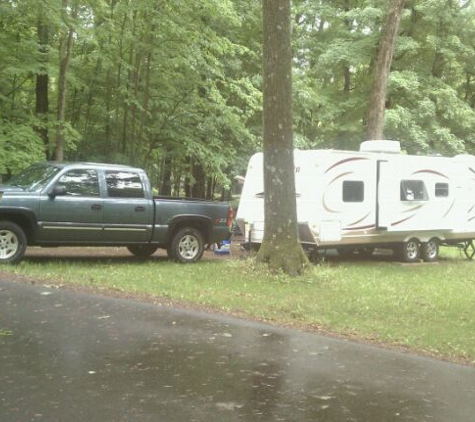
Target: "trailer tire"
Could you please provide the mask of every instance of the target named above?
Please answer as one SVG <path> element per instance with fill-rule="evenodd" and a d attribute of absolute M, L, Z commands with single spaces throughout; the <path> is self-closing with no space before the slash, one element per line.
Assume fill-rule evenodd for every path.
<path fill-rule="evenodd" d="M 402 243 L 399 250 L 400 257 L 403 262 L 412 263 L 418 261 L 420 256 L 420 244 L 419 240 L 415 238 L 412 238 L 407 241 Z"/>
<path fill-rule="evenodd" d="M 184 263 L 193 263 L 200 260 L 204 252 L 204 246 L 205 244 L 203 236 L 198 229 L 191 227 L 184 227 L 176 232 L 172 239 L 170 246 L 170 250 L 168 254 L 172 259 Z"/>
<path fill-rule="evenodd" d="M 426 242 L 422 243 L 421 248 L 421 255 L 422 259 L 426 262 L 433 262 L 437 261 L 439 254 L 439 242 L 437 238 L 433 238 Z"/>
<path fill-rule="evenodd" d="M 138 257 L 143 258 L 151 256 L 158 248 L 158 246 L 151 244 L 138 244 L 136 245 L 131 245 L 127 246 L 127 249 L 134 255 Z"/>
<path fill-rule="evenodd" d="M 22 228 L 13 222 L 5 221 L 0 221 L 0 264 L 16 264 L 22 259 L 25 253 L 27 244 L 26 236 Z"/>

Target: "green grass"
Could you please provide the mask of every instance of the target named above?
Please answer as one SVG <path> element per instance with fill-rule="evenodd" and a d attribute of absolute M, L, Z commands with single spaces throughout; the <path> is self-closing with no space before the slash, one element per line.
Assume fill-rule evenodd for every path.
<path fill-rule="evenodd" d="M 5 271 L 50 282 L 54 280 L 66 285 L 70 284 L 149 295 L 207 307 L 283 325 L 322 329 L 333 333 L 401 346 L 449 359 L 475 363 L 475 278 L 474 263 L 464 259 L 454 252 L 444 252 L 439 263 L 404 265 L 383 260 L 363 261 L 334 261 L 315 266 L 307 275 L 291 279 L 283 275 L 271 275 L 248 260 L 225 260 L 202 262 L 192 265 L 181 265 L 165 261 L 107 260 L 26 260 L 16 267 L 3 267 Z"/>

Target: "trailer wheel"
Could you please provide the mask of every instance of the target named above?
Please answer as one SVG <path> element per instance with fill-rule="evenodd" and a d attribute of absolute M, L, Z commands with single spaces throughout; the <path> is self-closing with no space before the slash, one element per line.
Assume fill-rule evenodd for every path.
<path fill-rule="evenodd" d="M 401 244 L 400 251 L 400 256 L 402 261 L 410 263 L 412 262 L 416 262 L 419 260 L 420 252 L 420 242 L 415 238 L 413 238 Z"/>
<path fill-rule="evenodd" d="M 432 262 L 437 261 L 439 254 L 439 242 L 437 238 L 433 238 L 426 242 L 421 245 L 421 253 L 422 259 L 426 262 Z"/>
<path fill-rule="evenodd" d="M 7 221 L 0 221 L 0 264 L 14 264 L 19 262 L 23 257 L 26 251 L 27 241 L 24 231 L 17 224 Z"/>
<path fill-rule="evenodd" d="M 193 263 L 200 260 L 204 252 L 204 239 L 200 231 L 191 227 L 186 227 L 179 230 L 174 236 L 170 245 L 169 256 L 174 260 L 184 263 Z"/>
<path fill-rule="evenodd" d="M 148 257 L 154 253 L 158 248 L 158 246 L 151 244 L 138 244 L 136 245 L 131 245 L 127 246 L 127 249 L 134 255 L 141 258 Z"/>

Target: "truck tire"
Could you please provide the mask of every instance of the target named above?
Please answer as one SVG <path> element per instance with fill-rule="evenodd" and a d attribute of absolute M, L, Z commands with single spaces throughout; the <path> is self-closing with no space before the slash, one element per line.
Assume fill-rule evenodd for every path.
<path fill-rule="evenodd" d="M 193 263 L 200 260 L 204 251 L 204 239 L 200 231 L 191 227 L 184 227 L 176 232 L 172 239 L 168 252 L 168 256 L 172 259 L 184 263 Z"/>
<path fill-rule="evenodd" d="M 421 255 L 422 259 L 426 262 L 433 262 L 437 261 L 439 254 L 439 242 L 437 238 L 433 238 L 426 242 L 422 243 L 421 248 Z"/>
<path fill-rule="evenodd" d="M 404 262 L 411 263 L 419 261 L 420 253 L 420 244 L 417 238 L 413 238 L 405 242 L 402 243 L 399 250 L 400 259 Z"/>
<path fill-rule="evenodd" d="M 158 246 L 151 244 L 139 244 L 135 245 L 131 245 L 127 246 L 127 248 L 134 256 L 145 258 L 143 257 L 148 257 L 154 253 L 158 248 Z"/>
<path fill-rule="evenodd" d="M 19 262 L 24 256 L 27 244 L 27 240 L 24 231 L 15 223 L 7 221 L 0 221 L 0 264 L 14 264 Z"/>

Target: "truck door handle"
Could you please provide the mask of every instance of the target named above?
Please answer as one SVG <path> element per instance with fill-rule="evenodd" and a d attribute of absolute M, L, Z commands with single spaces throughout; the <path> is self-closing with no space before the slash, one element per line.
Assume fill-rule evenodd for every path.
<path fill-rule="evenodd" d="M 98 211 L 102 209 L 102 205 L 98 204 L 95 204 L 91 205 L 91 210 L 96 211 Z"/>
<path fill-rule="evenodd" d="M 143 212 L 145 211 L 145 207 L 141 206 L 136 206 L 135 209 L 136 212 Z"/>

